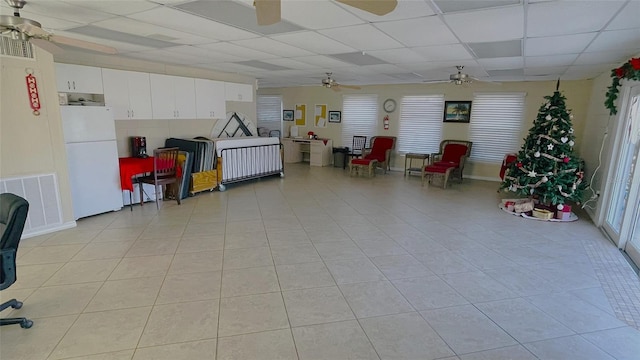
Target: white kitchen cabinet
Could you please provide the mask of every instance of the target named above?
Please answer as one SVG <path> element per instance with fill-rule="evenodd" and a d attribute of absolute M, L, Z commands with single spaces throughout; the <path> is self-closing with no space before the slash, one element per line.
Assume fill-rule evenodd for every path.
<path fill-rule="evenodd" d="M 195 86 L 193 78 L 156 74 L 150 74 L 152 110 L 154 119 L 196 119 L 196 114 Z"/>
<path fill-rule="evenodd" d="M 204 79 L 195 79 L 196 103 L 196 117 L 199 119 L 219 119 L 226 118 L 226 106 L 225 83 L 221 81 L 216 81 Z"/>
<path fill-rule="evenodd" d="M 225 96 L 227 101 L 232 101 L 253 102 L 253 86 L 249 84 L 245 84 L 225 82 Z"/>
<path fill-rule="evenodd" d="M 56 71 L 56 79 L 57 89 L 59 92 L 74 93 L 97 94 L 103 94 L 103 85 L 101 69 L 97 67 L 95 67 L 56 63 L 55 65 Z"/>
<path fill-rule="evenodd" d="M 105 105 L 113 108 L 115 119 L 152 119 L 151 92 L 149 77 L 149 73 L 108 69 L 102 69 L 104 87 Z"/>

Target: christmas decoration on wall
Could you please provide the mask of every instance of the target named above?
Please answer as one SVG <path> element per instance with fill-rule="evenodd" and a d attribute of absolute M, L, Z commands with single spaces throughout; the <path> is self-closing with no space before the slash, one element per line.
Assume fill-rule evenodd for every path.
<path fill-rule="evenodd" d="M 565 105 L 566 98 L 558 92 L 559 80 L 555 92 L 550 96 L 546 96 L 532 127 L 521 149 L 517 155 L 517 160 L 511 163 L 506 170 L 504 179 L 500 188 L 527 197 L 532 196 L 536 198 L 543 204 L 556 206 L 571 201 L 580 203 L 587 184 L 584 180 L 584 161 L 577 156 L 574 150 L 575 140 L 572 122 L 573 117 Z"/>
<path fill-rule="evenodd" d="M 612 84 L 608 88 L 606 95 L 605 106 L 610 111 L 610 115 L 615 115 L 617 112 L 615 102 L 618 97 L 621 80 L 625 79 L 630 80 L 640 80 L 640 58 L 633 58 L 618 68 L 611 70 Z"/>
<path fill-rule="evenodd" d="M 35 77 L 30 69 L 27 70 L 26 82 L 29 100 L 30 106 L 35 116 L 40 116 L 41 103 L 40 102 L 38 89 L 37 85 L 37 81 Z"/>

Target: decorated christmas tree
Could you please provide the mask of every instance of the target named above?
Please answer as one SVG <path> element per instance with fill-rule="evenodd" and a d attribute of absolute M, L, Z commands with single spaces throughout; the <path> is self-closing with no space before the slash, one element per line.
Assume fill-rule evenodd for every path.
<path fill-rule="evenodd" d="M 536 197 L 542 204 L 557 206 L 570 201 L 581 203 L 586 184 L 583 180 L 584 174 L 583 170 L 584 162 L 574 153 L 575 139 L 574 129 L 571 121 L 573 117 L 565 104 L 566 98 L 557 90 L 550 96 L 545 96 L 545 102 L 541 105 L 536 119 L 526 138 L 521 150 L 517 153 L 517 160 L 510 164 L 505 173 L 501 188 L 508 192 L 512 192 L 522 196 Z"/>

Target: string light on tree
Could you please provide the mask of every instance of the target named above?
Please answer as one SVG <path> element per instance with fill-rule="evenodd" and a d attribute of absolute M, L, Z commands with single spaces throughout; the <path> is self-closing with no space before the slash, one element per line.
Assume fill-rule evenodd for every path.
<path fill-rule="evenodd" d="M 575 138 L 572 123 L 573 116 L 566 107 L 565 102 L 566 98 L 558 91 L 559 81 L 555 92 L 551 95 L 545 97 L 545 101 L 540 107 L 536 118 L 515 161 L 507 168 L 501 188 L 522 196 L 533 196 L 538 198 L 542 203 L 555 206 L 563 204 L 569 201 L 580 203 L 586 184 L 583 180 L 584 175 L 583 171 L 584 163 L 574 152 Z"/>

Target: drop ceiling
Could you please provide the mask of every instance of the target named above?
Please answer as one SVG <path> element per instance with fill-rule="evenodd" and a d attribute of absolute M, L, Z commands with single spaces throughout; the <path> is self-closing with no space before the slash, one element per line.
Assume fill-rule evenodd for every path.
<path fill-rule="evenodd" d="M 318 85 L 325 72 L 332 72 L 341 82 L 358 85 L 420 83 L 424 81 L 447 79 L 457 65 L 463 65 L 465 72 L 479 79 L 495 81 L 529 81 L 590 79 L 606 72 L 640 53 L 640 0 L 571 0 L 567 1 L 523 0 L 399 0 L 395 10 L 385 16 L 377 16 L 331 0 L 282 0 L 282 20 L 278 25 L 257 26 L 252 0 L 217 1 L 143 0 L 113 1 L 85 0 L 29 0 L 22 13 L 23 17 L 41 22 L 44 28 L 56 34 L 112 46 L 119 50 L 119 56 L 241 74 L 257 78 L 261 88 Z M 10 14 L 11 10 L 4 2 L 1 8 L 2 14 Z"/>

